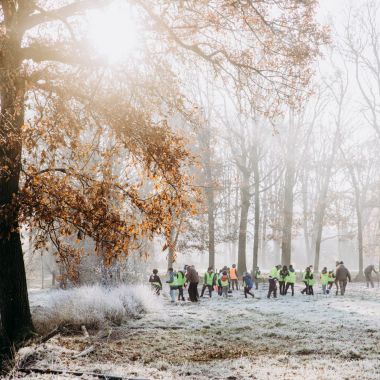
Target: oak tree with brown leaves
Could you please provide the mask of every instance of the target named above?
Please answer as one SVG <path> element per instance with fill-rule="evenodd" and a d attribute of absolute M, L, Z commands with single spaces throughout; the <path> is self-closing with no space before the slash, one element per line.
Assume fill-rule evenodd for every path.
<path fill-rule="evenodd" d="M 169 239 L 173 219 L 194 211 L 194 200 L 198 198 L 184 167 L 192 162 L 182 137 L 172 131 L 168 123 L 169 116 L 177 112 L 186 114 L 181 70 L 200 61 L 206 62 L 233 92 L 248 99 L 253 109 L 273 116 L 284 102 L 294 107 L 308 93 L 305 89 L 313 73 L 310 65 L 319 56 L 319 45 L 326 39 L 326 31 L 315 22 L 316 0 L 260 0 L 244 1 L 216 0 L 210 1 L 126 0 L 135 11 L 145 42 L 139 54 L 118 66 L 111 66 L 90 48 L 86 40 L 86 18 L 90 10 L 108 6 L 113 0 L 33 0 L 1 0 L 0 5 L 0 213 L 0 306 L 2 330 L 2 352 L 31 336 L 33 328 L 28 299 L 19 227 L 26 226 L 37 234 L 37 249 L 50 240 L 56 246 L 59 260 L 66 261 L 70 276 L 75 279 L 75 267 L 81 253 L 76 247 L 74 238 L 88 237 L 94 240 L 97 250 L 106 263 L 124 257 L 139 244 L 139 239 L 161 232 Z M 263 108 L 269 98 L 271 107 Z"/>

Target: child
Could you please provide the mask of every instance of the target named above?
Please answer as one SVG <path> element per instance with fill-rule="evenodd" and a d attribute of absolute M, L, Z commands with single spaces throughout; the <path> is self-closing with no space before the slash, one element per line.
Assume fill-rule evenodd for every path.
<path fill-rule="evenodd" d="M 261 277 L 261 272 L 259 268 L 260 267 L 256 267 L 256 269 L 254 273 L 254 279 L 255 285 L 255 289 L 258 290 L 258 283 Z"/>
<path fill-rule="evenodd" d="M 315 281 L 313 273 L 311 270 L 311 268 L 309 268 L 309 272 L 307 272 L 307 277 L 306 275 L 308 287 L 308 295 L 314 295 L 313 288 Z"/>
<path fill-rule="evenodd" d="M 296 274 L 294 269 L 292 265 L 290 265 L 287 277 L 285 279 L 286 284 L 285 291 L 285 295 L 286 295 L 289 288 L 291 286 L 292 296 L 294 296 L 294 286 L 296 282 Z"/>
<path fill-rule="evenodd" d="M 205 290 L 208 289 L 210 298 L 212 297 L 212 293 L 215 280 L 215 275 L 212 267 L 209 267 L 207 271 L 204 275 L 203 285 L 200 298 L 203 298 Z"/>
<path fill-rule="evenodd" d="M 185 301 L 183 290 L 184 287 L 186 287 L 186 280 L 185 273 L 182 271 L 178 271 L 177 274 L 177 278 L 178 292 L 179 290 L 178 297 L 178 301 L 183 300 L 181 301 Z"/>
<path fill-rule="evenodd" d="M 245 272 L 243 278 L 243 282 L 244 292 L 245 298 L 247 298 L 247 294 L 250 294 L 254 299 L 254 294 L 250 292 L 253 286 L 253 281 L 251 275 L 247 272 Z"/>
<path fill-rule="evenodd" d="M 171 302 L 174 303 L 176 299 L 176 291 L 178 288 L 177 280 L 177 276 L 173 269 L 174 268 L 169 268 L 168 271 L 169 278 L 168 281 L 165 282 L 168 283 L 170 288 L 170 292 Z"/>
<path fill-rule="evenodd" d="M 231 287 L 232 285 L 232 290 L 234 290 L 236 286 L 236 291 L 237 290 L 239 290 L 238 287 L 238 278 L 237 273 L 236 264 L 233 264 L 229 271 L 230 281 Z"/>
<path fill-rule="evenodd" d="M 301 292 L 302 294 L 307 293 L 305 294 L 309 294 L 309 289 L 308 282 L 310 271 L 310 267 L 307 267 L 305 270 L 305 271 L 302 276 L 302 281 L 304 282 L 305 286 L 305 287 Z"/>
<path fill-rule="evenodd" d="M 329 294 L 333 285 L 335 282 L 335 275 L 333 270 L 332 270 L 328 272 L 328 287 L 326 291 L 327 294 Z"/>
<path fill-rule="evenodd" d="M 226 270 L 224 271 L 223 271 L 221 276 L 220 278 L 220 282 L 222 290 L 222 295 L 226 298 L 228 297 L 229 283 L 229 278 Z"/>
<path fill-rule="evenodd" d="M 286 295 L 285 288 L 286 278 L 288 277 L 289 273 L 288 269 L 286 265 L 285 264 L 281 270 L 280 269 L 279 276 L 279 281 L 280 295 Z"/>
<path fill-rule="evenodd" d="M 151 283 L 152 289 L 157 295 L 160 295 L 160 292 L 162 288 L 162 284 L 159 276 L 158 275 L 158 271 L 157 269 L 153 269 L 153 274 L 150 276 L 149 281 Z"/>
<path fill-rule="evenodd" d="M 327 271 L 327 267 L 324 267 L 320 275 L 321 284 L 322 286 L 322 290 L 323 294 L 327 294 L 327 286 L 329 282 L 329 275 Z"/>

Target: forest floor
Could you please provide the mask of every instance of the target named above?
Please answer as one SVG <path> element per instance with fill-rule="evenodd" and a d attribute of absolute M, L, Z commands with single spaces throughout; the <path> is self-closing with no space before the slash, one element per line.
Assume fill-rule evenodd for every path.
<path fill-rule="evenodd" d="M 315 296 L 300 295 L 301 285 L 296 286 L 295 296 L 280 296 L 276 299 L 266 299 L 267 284 L 260 284 L 261 289 L 255 292 L 256 298 L 245 299 L 241 291 L 235 291 L 229 299 L 203 297 L 198 304 L 187 302 L 171 304 L 166 296 L 162 297 L 161 306 L 123 325 L 104 327 L 104 331 L 89 331 L 91 338 L 86 338 L 81 334 L 59 334 L 44 344 L 30 348 L 34 353 L 21 365 L 25 367 L 58 369 L 99 373 L 134 379 L 195 379 L 199 380 L 224 379 L 304 379 L 380 379 L 380 290 L 377 283 L 375 289 L 368 289 L 361 283 L 349 283 L 346 296 L 322 295 L 318 288 Z M 15 371 L 10 378 L 57 379 L 79 378 L 69 374 L 59 375 L 25 374 Z M 73 355 L 85 350 L 91 344 L 95 350 L 86 356 L 74 359 Z M 38 297 L 32 292 L 30 302 L 36 304 Z M 83 379 L 93 379 L 91 375 L 81 375 Z"/>

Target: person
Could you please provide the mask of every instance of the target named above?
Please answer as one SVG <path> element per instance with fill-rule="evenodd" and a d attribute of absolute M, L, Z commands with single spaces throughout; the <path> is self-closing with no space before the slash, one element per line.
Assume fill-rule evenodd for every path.
<path fill-rule="evenodd" d="M 309 290 L 308 283 L 308 271 L 310 274 L 310 267 L 307 267 L 303 273 L 302 276 L 302 281 L 304 282 L 305 286 L 305 287 L 301 292 L 302 294 L 306 293 L 307 295 Z"/>
<path fill-rule="evenodd" d="M 245 298 L 247 298 L 247 294 L 251 295 L 254 299 L 254 294 L 250 292 L 253 286 L 253 281 L 251 276 L 248 272 L 244 272 L 243 279 L 243 285 Z"/>
<path fill-rule="evenodd" d="M 254 273 L 254 279 L 255 285 L 255 289 L 258 290 L 258 283 L 261 277 L 261 272 L 259 268 L 260 267 L 256 267 L 256 269 Z"/>
<path fill-rule="evenodd" d="M 308 288 L 308 295 L 314 295 L 313 287 L 315 284 L 314 274 L 313 274 L 312 270 L 312 266 L 310 266 L 309 269 L 309 271 L 306 278 L 307 278 Z"/>
<path fill-rule="evenodd" d="M 165 282 L 169 284 L 171 301 L 172 302 L 174 303 L 176 299 L 176 291 L 178 288 L 177 282 L 177 278 L 176 274 L 173 269 L 174 268 L 169 268 L 168 271 L 169 279 Z"/>
<path fill-rule="evenodd" d="M 326 291 L 328 295 L 329 294 L 333 285 L 335 284 L 336 286 L 335 279 L 335 274 L 333 270 L 330 270 L 328 273 L 328 278 L 329 276 L 328 283 L 328 287 Z"/>
<path fill-rule="evenodd" d="M 186 280 L 185 273 L 182 271 L 178 271 L 177 274 L 177 284 L 179 293 L 178 294 L 178 301 L 183 300 L 181 301 L 185 301 L 183 290 L 186 285 Z"/>
<path fill-rule="evenodd" d="M 374 288 L 374 284 L 372 278 L 372 272 L 373 272 L 377 274 L 379 273 L 375 270 L 375 266 L 374 265 L 370 265 L 366 267 L 364 271 L 365 276 L 367 285 L 367 288 L 369 288 L 369 284 L 371 284 L 371 287 Z"/>
<path fill-rule="evenodd" d="M 238 278 L 237 273 L 236 264 L 233 264 L 232 267 L 229 272 L 230 272 L 230 278 L 232 290 L 234 290 L 236 286 L 236 291 L 237 290 L 239 290 L 238 287 Z"/>
<path fill-rule="evenodd" d="M 224 270 L 220 278 L 220 282 L 222 290 L 222 293 L 223 297 L 227 298 L 228 296 L 229 284 L 229 280 L 227 272 L 227 270 Z"/>
<path fill-rule="evenodd" d="M 194 266 L 193 265 L 187 267 L 187 271 L 186 276 L 187 280 L 189 283 L 188 291 L 189 295 L 189 298 L 191 302 L 197 302 L 198 300 L 198 289 L 199 277 L 197 271 L 196 271 Z"/>
<path fill-rule="evenodd" d="M 292 295 L 293 297 L 294 295 L 294 286 L 296 282 L 296 274 L 294 269 L 292 265 L 289 265 L 289 268 L 287 277 L 285 279 L 286 286 L 285 287 L 285 295 L 287 294 L 289 287 L 291 287 Z"/>
<path fill-rule="evenodd" d="M 281 267 L 281 265 L 277 265 L 272 268 L 269 274 L 269 287 L 267 296 L 268 300 L 273 292 L 273 298 L 277 298 L 277 288 L 278 274 L 279 270 Z"/>
<path fill-rule="evenodd" d="M 289 273 L 288 269 L 286 265 L 285 264 L 279 272 L 279 285 L 280 295 L 285 295 L 285 287 L 286 277 L 287 277 Z"/>
<path fill-rule="evenodd" d="M 343 296 L 345 293 L 347 283 L 347 279 L 350 283 L 351 281 L 351 276 L 349 271 L 345 266 L 343 262 L 342 260 L 336 270 L 336 275 L 335 282 L 337 286 L 336 295 L 338 295 L 339 291 L 338 291 L 340 288 L 340 294 Z"/>
<path fill-rule="evenodd" d="M 327 287 L 329 283 L 329 274 L 327 270 L 327 267 L 324 267 L 320 275 L 320 279 L 322 287 L 322 291 L 324 295 L 327 294 Z"/>
<path fill-rule="evenodd" d="M 150 275 L 149 280 L 150 285 L 151 283 L 152 289 L 157 295 L 160 295 L 160 291 L 162 290 L 162 283 L 160 278 L 158 275 L 158 271 L 157 269 L 153 269 L 153 274 Z"/>
<path fill-rule="evenodd" d="M 200 297 L 203 298 L 206 287 L 207 288 L 209 292 L 209 296 L 211 299 L 214 283 L 214 279 L 215 275 L 212 267 L 209 267 L 207 271 L 204 275 L 204 280 L 202 289 Z"/>

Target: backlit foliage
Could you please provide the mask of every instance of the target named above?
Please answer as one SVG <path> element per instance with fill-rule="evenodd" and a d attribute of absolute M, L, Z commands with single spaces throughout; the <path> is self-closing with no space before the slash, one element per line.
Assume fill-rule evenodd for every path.
<path fill-rule="evenodd" d="M 250 107 L 269 115 L 275 115 L 283 102 L 295 106 L 309 91 L 299 91 L 306 88 L 312 74 L 312 63 L 319 53 L 319 45 L 326 40 L 326 32 L 314 21 L 316 1 L 280 0 L 233 1 L 229 0 L 198 1 L 138 0 L 129 2 L 135 11 L 143 41 L 138 51 L 122 64 L 110 66 L 86 44 L 86 11 L 111 4 L 111 0 L 41 1 L 3 1 L 0 6 L 0 62 L 2 101 L 1 108 L 1 177 L 19 181 L 20 189 L 1 201 L 2 218 L 6 221 L 0 232 L 5 235 L 25 224 L 37 235 L 35 248 L 42 248 L 50 239 L 56 247 L 58 254 L 74 280 L 81 253 L 72 242 L 89 236 L 96 242 L 97 252 L 103 256 L 105 263 L 125 257 L 131 249 L 137 248 L 142 238 L 163 233 L 169 241 L 173 221 L 196 212 L 199 194 L 191 185 L 188 168 L 194 161 L 185 148 L 186 140 L 171 129 L 168 120 L 177 113 L 189 115 L 181 71 L 188 65 L 208 64 L 213 67 L 217 76 L 238 95 L 246 98 Z M 267 109 L 262 106 L 269 103 L 271 107 Z"/>

